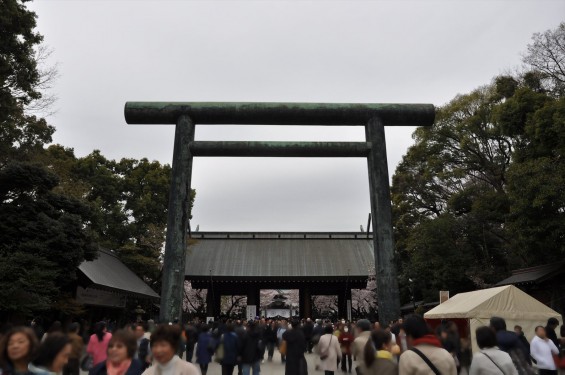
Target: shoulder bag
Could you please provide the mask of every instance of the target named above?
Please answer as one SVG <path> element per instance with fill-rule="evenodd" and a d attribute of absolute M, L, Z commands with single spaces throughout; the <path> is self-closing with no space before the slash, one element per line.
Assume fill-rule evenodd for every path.
<path fill-rule="evenodd" d="M 505 373 L 502 369 L 490 356 L 483 352 L 480 353 L 484 354 L 489 360 L 491 360 L 492 363 L 495 364 L 496 367 L 501 371 L 503 375 L 507 375 Z"/>
<path fill-rule="evenodd" d="M 430 361 L 428 357 L 423 354 L 420 350 L 414 347 L 414 348 L 409 349 L 419 355 L 430 368 L 436 375 L 441 375 L 441 373 L 434 364 Z"/>
<path fill-rule="evenodd" d="M 323 360 L 327 359 L 329 355 L 329 351 L 331 347 L 331 343 L 334 336 L 332 333 L 327 349 L 321 354 L 320 355 L 320 359 Z"/>

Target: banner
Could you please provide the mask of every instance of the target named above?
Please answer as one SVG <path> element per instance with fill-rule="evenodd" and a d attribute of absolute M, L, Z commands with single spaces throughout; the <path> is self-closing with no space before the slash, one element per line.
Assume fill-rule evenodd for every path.
<path fill-rule="evenodd" d="M 104 290 L 89 288 L 83 288 L 79 286 L 77 289 L 76 298 L 77 302 L 87 305 L 107 306 L 114 307 L 118 307 L 122 308 L 126 306 L 126 295 L 116 293 Z"/>
<path fill-rule="evenodd" d="M 256 305 L 247 305 L 246 312 L 247 320 L 254 320 L 256 316 Z"/>

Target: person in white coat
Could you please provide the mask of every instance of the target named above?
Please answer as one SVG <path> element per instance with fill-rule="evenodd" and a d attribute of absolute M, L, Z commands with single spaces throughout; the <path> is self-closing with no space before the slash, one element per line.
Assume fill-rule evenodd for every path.
<path fill-rule="evenodd" d="M 546 336 L 546 332 L 544 326 L 538 326 L 535 330 L 536 335 L 532 340 L 530 346 L 530 353 L 532 358 L 536 360 L 539 373 L 539 375 L 557 375 L 557 369 L 552 355 L 558 355 L 559 351 L 553 342 Z"/>
<path fill-rule="evenodd" d="M 320 338 L 315 352 L 320 356 L 320 362 L 319 369 L 324 371 L 326 375 L 333 375 L 337 368 L 338 360 L 341 360 L 342 355 L 338 338 L 333 335 L 333 327 L 329 324 L 324 327 L 324 334 Z"/>
<path fill-rule="evenodd" d="M 477 328 L 475 336 L 477 344 L 481 350 L 473 356 L 472 362 L 469 371 L 469 375 L 518 375 L 518 373 L 509 354 L 499 349 L 497 346 L 496 333 L 489 327 L 484 326 Z"/>

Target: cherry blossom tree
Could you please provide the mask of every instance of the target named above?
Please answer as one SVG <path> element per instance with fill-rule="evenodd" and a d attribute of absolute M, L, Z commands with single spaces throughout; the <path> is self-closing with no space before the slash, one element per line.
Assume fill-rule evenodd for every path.
<path fill-rule="evenodd" d="M 204 315 L 206 312 L 206 299 L 207 289 L 193 289 L 190 281 L 185 280 L 184 285 L 183 312 L 199 315 Z"/>

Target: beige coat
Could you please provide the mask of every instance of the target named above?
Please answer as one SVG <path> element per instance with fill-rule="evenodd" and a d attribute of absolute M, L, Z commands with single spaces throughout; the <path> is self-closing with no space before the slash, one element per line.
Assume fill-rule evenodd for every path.
<path fill-rule="evenodd" d="M 172 362 L 171 362 L 166 366 L 166 370 L 163 370 L 162 367 L 157 364 L 152 365 L 144 371 L 142 375 L 166 375 L 167 373 L 171 373 L 175 375 L 200 375 L 200 370 L 191 363 L 185 361 L 175 356 Z"/>
<path fill-rule="evenodd" d="M 416 346 L 437 368 L 442 375 L 457 375 L 457 369 L 454 359 L 451 354 L 444 349 L 432 345 L 424 344 Z M 399 375 L 435 375 L 433 371 L 424 361 L 419 355 L 411 350 L 407 350 L 400 355 L 399 366 Z"/>
<path fill-rule="evenodd" d="M 356 358 L 357 362 L 363 362 L 363 358 L 364 350 L 366 344 L 370 338 L 371 332 L 369 331 L 363 331 L 357 336 L 353 342 L 351 347 L 351 351 L 352 355 Z"/>
<path fill-rule="evenodd" d="M 320 359 L 320 370 L 325 371 L 337 371 L 337 360 L 341 358 L 342 355 L 338 338 L 331 334 L 325 334 L 320 337 L 320 339 L 316 348 L 316 354 L 321 355 L 327 353 L 328 355 L 325 360 Z"/>

